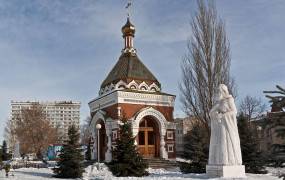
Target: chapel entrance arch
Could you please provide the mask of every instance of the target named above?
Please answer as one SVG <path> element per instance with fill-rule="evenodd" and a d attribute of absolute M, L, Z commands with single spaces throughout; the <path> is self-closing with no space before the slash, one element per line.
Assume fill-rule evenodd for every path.
<path fill-rule="evenodd" d="M 104 121 L 100 119 L 96 124 L 100 124 L 101 125 L 101 129 L 99 131 L 99 145 L 98 142 L 98 135 L 97 136 L 97 140 L 96 145 L 97 143 L 97 148 L 100 147 L 99 148 L 99 153 L 100 161 L 104 161 L 105 159 L 105 154 L 107 150 L 107 140 L 106 129 Z M 96 128 L 96 134 L 98 134 L 98 131 Z M 97 150 L 97 154 L 98 152 L 98 148 Z"/>
<path fill-rule="evenodd" d="M 139 124 L 139 131 L 137 137 L 137 141 L 139 153 L 145 158 L 159 157 L 160 139 L 159 126 L 155 118 L 155 117 L 150 116 L 147 116 L 143 117 Z"/>

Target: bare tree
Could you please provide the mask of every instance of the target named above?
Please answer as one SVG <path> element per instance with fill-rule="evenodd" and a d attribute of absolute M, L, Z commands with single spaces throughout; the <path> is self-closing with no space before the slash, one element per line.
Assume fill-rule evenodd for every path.
<path fill-rule="evenodd" d="M 89 142 L 91 137 L 91 134 L 89 130 L 89 126 L 91 121 L 91 118 L 88 116 L 84 121 L 84 123 L 82 124 L 80 129 L 81 133 L 81 142 L 82 144 L 86 144 L 86 146 Z"/>
<path fill-rule="evenodd" d="M 192 19 L 191 23 L 192 35 L 188 42 L 187 48 L 189 50 L 183 59 L 181 67 L 182 71 L 182 82 L 180 82 L 181 100 L 184 107 L 184 111 L 189 115 L 193 115 L 207 127 L 210 121 L 209 112 L 213 105 L 215 99 L 214 95 L 218 86 L 222 83 L 228 86 L 230 92 L 235 94 L 234 89 L 234 82 L 230 75 L 230 66 L 231 62 L 230 53 L 230 46 L 226 34 L 224 22 L 217 16 L 217 12 L 214 4 L 205 4 L 203 0 L 198 0 L 198 11 Z"/>
<path fill-rule="evenodd" d="M 239 108 L 241 114 L 242 112 L 244 116 L 245 115 L 248 121 L 249 121 L 253 118 L 255 118 L 259 116 L 265 111 L 266 107 L 267 106 L 263 103 L 262 102 L 260 98 L 259 99 L 255 97 L 252 97 L 248 95 L 241 101 Z"/>
<path fill-rule="evenodd" d="M 9 119 L 6 121 L 6 125 L 4 131 L 4 138 L 8 143 L 8 147 L 9 151 L 13 151 L 14 150 L 17 139 L 16 133 L 15 130 L 16 127 L 14 122 Z"/>
<path fill-rule="evenodd" d="M 34 105 L 29 108 L 26 108 L 22 109 L 20 114 L 15 119 L 15 132 L 18 140 L 20 144 L 20 150 L 21 154 L 36 153 L 38 158 L 41 158 L 42 153 L 46 150 L 49 145 L 52 144 L 56 143 L 57 137 L 57 130 L 50 125 L 49 120 L 47 120 L 46 115 L 40 105 Z"/>

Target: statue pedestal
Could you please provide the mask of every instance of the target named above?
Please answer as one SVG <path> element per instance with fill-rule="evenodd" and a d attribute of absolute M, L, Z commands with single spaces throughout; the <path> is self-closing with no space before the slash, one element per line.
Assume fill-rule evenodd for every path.
<path fill-rule="evenodd" d="M 206 172 L 208 177 L 212 178 L 216 177 L 229 178 L 246 178 L 245 172 L 245 168 L 244 165 L 211 165 L 207 165 L 206 168 Z"/>

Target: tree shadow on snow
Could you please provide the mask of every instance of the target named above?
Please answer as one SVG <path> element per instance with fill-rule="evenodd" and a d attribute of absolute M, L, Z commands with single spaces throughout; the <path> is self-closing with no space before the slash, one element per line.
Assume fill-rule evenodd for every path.
<path fill-rule="evenodd" d="M 153 173 L 149 173 L 151 174 L 147 177 L 165 177 L 170 178 L 168 177 L 177 178 L 184 178 L 199 179 L 209 179 L 209 177 L 205 174 L 179 174 L 171 172 L 168 173 L 168 172 L 160 174 Z"/>
<path fill-rule="evenodd" d="M 52 174 L 50 173 L 41 172 L 29 171 L 31 172 L 27 171 L 19 171 L 15 170 L 14 172 L 13 170 L 13 174 L 17 173 L 18 174 L 24 174 L 28 175 L 41 177 L 48 178 L 52 178 Z"/>

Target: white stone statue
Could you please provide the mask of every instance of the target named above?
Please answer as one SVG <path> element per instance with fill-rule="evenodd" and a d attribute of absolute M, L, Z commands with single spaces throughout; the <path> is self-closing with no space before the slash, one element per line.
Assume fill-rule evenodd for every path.
<path fill-rule="evenodd" d="M 209 158 L 207 168 L 207 174 L 212 177 L 245 177 L 244 165 L 242 167 L 242 161 L 240 145 L 240 141 L 238 131 L 236 115 L 237 115 L 237 110 L 234 102 L 234 98 L 229 94 L 227 86 L 223 84 L 220 84 L 216 96 L 216 101 L 213 107 L 210 112 L 211 126 L 211 134 L 210 143 Z"/>

